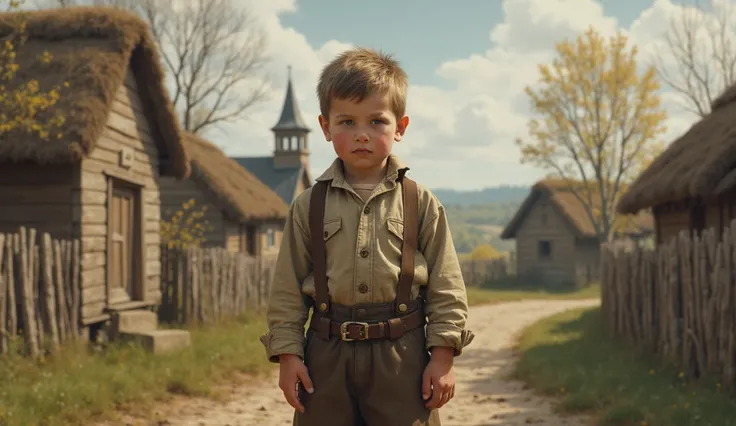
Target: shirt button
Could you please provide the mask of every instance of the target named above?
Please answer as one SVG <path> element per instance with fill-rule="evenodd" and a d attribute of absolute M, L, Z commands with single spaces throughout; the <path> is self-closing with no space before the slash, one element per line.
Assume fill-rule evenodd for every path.
<path fill-rule="evenodd" d="M 368 291 L 368 287 L 365 283 L 359 285 L 358 289 L 360 293 L 367 293 Z"/>
<path fill-rule="evenodd" d="M 371 210 L 370 206 L 366 206 L 364 209 L 364 214 L 369 214 Z"/>
<path fill-rule="evenodd" d="M 367 258 L 369 254 L 369 251 L 366 249 L 362 249 L 360 253 L 360 256 L 364 258 Z"/>

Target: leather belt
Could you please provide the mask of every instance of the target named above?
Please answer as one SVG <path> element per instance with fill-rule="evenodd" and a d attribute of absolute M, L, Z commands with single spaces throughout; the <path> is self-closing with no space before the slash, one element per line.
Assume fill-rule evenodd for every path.
<path fill-rule="evenodd" d="M 324 316 L 315 315 L 310 322 L 310 328 L 319 334 L 322 339 L 329 340 L 331 335 L 337 335 L 344 341 L 356 341 L 382 339 L 389 339 L 394 340 L 400 338 L 404 333 L 424 325 L 426 321 L 423 311 L 419 309 L 407 315 L 390 319 L 386 321 L 375 322 L 367 323 L 369 322 L 352 321 L 338 322 Z"/>

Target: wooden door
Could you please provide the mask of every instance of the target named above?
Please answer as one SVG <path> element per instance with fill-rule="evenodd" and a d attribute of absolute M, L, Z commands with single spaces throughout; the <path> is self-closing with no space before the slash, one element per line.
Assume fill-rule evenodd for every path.
<path fill-rule="evenodd" d="M 108 266 L 110 270 L 108 276 L 108 304 L 113 305 L 130 301 L 134 294 L 135 270 L 134 254 L 135 206 L 135 193 L 134 189 L 113 187 L 112 194 L 109 204 L 109 221 L 110 245 L 108 255 Z"/>
<path fill-rule="evenodd" d="M 240 229 L 241 252 L 244 252 L 250 255 L 255 255 L 255 236 L 256 230 L 255 226 L 251 225 L 241 224 Z"/>

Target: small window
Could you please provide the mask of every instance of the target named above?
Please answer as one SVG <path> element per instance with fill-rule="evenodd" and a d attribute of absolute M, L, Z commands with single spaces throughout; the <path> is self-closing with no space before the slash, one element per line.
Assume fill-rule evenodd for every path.
<path fill-rule="evenodd" d="M 547 258 L 551 258 L 552 252 L 552 246 L 550 241 L 544 240 L 540 240 L 539 243 L 538 249 L 539 253 L 539 258 L 545 259 Z"/>
<path fill-rule="evenodd" d="M 275 234 L 273 229 L 268 229 L 267 232 L 267 247 L 271 248 L 272 247 L 275 245 Z"/>

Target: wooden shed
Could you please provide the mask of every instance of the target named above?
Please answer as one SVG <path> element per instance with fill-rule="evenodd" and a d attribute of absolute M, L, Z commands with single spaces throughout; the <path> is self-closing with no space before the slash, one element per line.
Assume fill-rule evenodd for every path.
<path fill-rule="evenodd" d="M 529 283 L 544 283 L 565 285 L 590 282 L 599 279 L 600 243 L 595 228 L 586 211 L 584 206 L 573 192 L 568 189 L 569 185 L 561 180 L 548 179 L 537 182 L 532 188 L 529 194 L 501 234 L 502 239 L 516 239 L 516 274 L 520 280 Z M 618 234 L 632 238 L 645 237 L 653 231 L 651 215 L 644 213 L 627 221 L 619 221 L 620 225 L 616 226 Z"/>
<path fill-rule="evenodd" d="M 27 13 L 28 40 L 18 52 L 19 71 L 15 82 L 38 79 L 42 90 L 69 82 L 69 87 L 62 90 L 55 111 L 61 111 L 65 119 L 59 136 L 46 140 L 21 132 L 4 135 L 0 147 L 0 232 L 16 232 L 20 226 L 34 228 L 60 239 L 81 239 L 81 326 L 108 320 L 110 313 L 155 305 L 160 299 L 160 213 L 159 188 L 162 175 L 185 179 L 189 172 L 189 163 L 181 140 L 180 127 L 164 83 L 164 74 L 154 41 L 145 22 L 126 12 L 104 8 L 71 8 Z M 45 50 L 54 55 L 50 64 L 36 60 Z M 5 13 L 0 19 L 4 23 L 11 17 Z"/>
<path fill-rule="evenodd" d="M 279 195 L 212 143 L 196 135 L 187 132 L 184 137 L 185 145 L 191 161 L 191 175 L 189 179 L 181 181 L 170 178 L 163 178 L 161 189 L 162 215 L 164 220 L 168 220 L 179 211 L 184 203 L 195 200 L 195 206 L 207 206 L 204 219 L 208 225 L 203 246 L 211 247 L 224 247 L 233 252 L 244 252 L 254 256 L 259 256 L 277 252 L 289 207 Z"/>
<path fill-rule="evenodd" d="M 683 231 L 698 233 L 704 229 L 712 227 L 721 232 L 736 216 L 736 84 L 727 89 L 713 102 L 711 113 L 694 124 L 683 134 L 672 142 L 636 179 L 618 203 L 617 211 L 624 214 L 632 214 L 645 209 L 651 209 L 654 217 L 656 240 L 658 244 L 668 241 Z"/>

